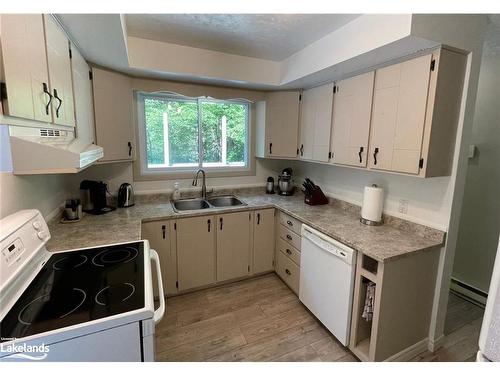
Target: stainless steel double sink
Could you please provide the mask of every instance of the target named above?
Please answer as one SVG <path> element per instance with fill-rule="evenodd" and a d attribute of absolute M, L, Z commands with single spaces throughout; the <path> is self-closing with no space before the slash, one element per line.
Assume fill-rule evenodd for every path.
<path fill-rule="evenodd" d="M 192 198 L 176 200 L 171 201 L 172 206 L 175 212 L 194 211 L 209 209 L 220 208 L 226 208 L 238 206 L 246 206 L 247 204 L 242 201 L 235 196 L 230 195 L 228 196 L 217 196 L 209 198 Z"/>

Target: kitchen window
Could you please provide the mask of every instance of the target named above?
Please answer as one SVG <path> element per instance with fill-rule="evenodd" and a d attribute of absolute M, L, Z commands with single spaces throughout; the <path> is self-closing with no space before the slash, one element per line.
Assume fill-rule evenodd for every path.
<path fill-rule="evenodd" d="M 141 150 L 141 175 L 151 174 L 192 172 L 199 168 L 220 172 L 249 171 L 249 102 L 241 100 L 219 100 L 208 98 L 192 98 L 169 95 L 138 93 L 138 108 L 139 130 Z"/>

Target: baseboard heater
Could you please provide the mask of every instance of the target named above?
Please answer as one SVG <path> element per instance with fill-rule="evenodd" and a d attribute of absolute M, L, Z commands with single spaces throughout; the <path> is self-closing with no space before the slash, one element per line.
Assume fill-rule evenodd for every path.
<path fill-rule="evenodd" d="M 451 291 L 470 301 L 483 307 L 485 306 L 488 295 L 489 294 L 481 290 L 463 282 L 452 277 L 451 282 Z"/>

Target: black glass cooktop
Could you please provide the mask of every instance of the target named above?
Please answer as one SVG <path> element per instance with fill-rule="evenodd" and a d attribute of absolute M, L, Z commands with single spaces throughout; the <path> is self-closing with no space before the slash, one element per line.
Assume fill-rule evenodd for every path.
<path fill-rule="evenodd" d="M 0 323 L 1 342 L 107 317 L 144 307 L 144 265 L 143 242 L 132 243 L 61 253 L 53 254 L 20 298 Z"/>

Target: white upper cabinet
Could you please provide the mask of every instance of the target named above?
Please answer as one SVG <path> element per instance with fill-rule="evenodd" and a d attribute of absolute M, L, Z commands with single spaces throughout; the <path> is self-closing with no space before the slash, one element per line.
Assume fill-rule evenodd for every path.
<path fill-rule="evenodd" d="M 1 22 L 1 37 L 5 84 L 8 100 L 3 100 L 3 110 L 6 115 L 44 122 L 52 122 L 50 99 L 49 79 L 45 46 L 44 29 L 43 19 L 41 15 L 25 14 L 3 14 Z"/>
<path fill-rule="evenodd" d="M 297 158 L 297 149 L 299 118 L 299 92 L 291 92 L 283 91 L 268 93 L 265 101 L 260 101 L 256 103 L 256 157 L 279 158 Z"/>
<path fill-rule="evenodd" d="M 73 93 L 75 109 L 76 131 L 78 138 L 88 143 L 95 143 L 94 115 L 91 73 L 90 67 L 81 55 L 76 48 L 72 48 L 72 58 L 71 62 L 73 82 Z"/>
<path fill-rule="evenodd" d="M 133 116 L 132 107 L 133 103 L 131 83 L 130 78 L 121 74 L 109 71 L 98 69 L 93 69 L 93 81 L 94 103 L 96 138 L 96 144 L 104 148 L 104 157 L 99 161 L 117 161 L 132 160 L 134 153 L 134 133 L 132 124 L 133 120 Z"/>
<path fill-rule="evenodd" d="M 66 126 L 74 126 L 75 122 L 69 40 L 63 31 L 51 16 L 38 14 L 28 15 L 2 15 L 1 31 L 2 39 L 2 51 L 6 96 L 2 98 L 4 114 L 9 116 Z"/>
<path fill-rule="evenodd" d="M 419 162 L 421 155 L 421 150 L 426 111 L 432 55 L 426 55 L 421 57 L 380 69 L 376 71 L 371 134 L 370 161 L 370 168 L 415 174 L 419 173 Z"/>
<path fill-rule="evenodd" d="M 366 167 L 367 163 L 368 146 L 374 81 L 374 73 L 373 71 L 344 80 L 336 82 L 333 103 L 331 146 L 331 156 L 330 163 L 362 167 Z"/>
<path fill-rule="evenodd" d="M 330 133 L 331 129 L 332 113 L 333 91 L 334 83 L 328 84 L 303 91 L 301 103 L 299 155 L 301 159 L 325 162 L 329 160 Z"/>
<path fill-rule="evenodd" d="M 370 141 L 369 168 L 416 175 L 423 177 L 445 176 L 450 175 L 461 101 L 466 63 L 466 55 L 443 48 L 430 54 L 376 70 L 374 90 Z"/>
<path fill-rule="evenodd" d="M 71 63 L 69 41 L 65 34 L 52 17 L 48 15 L 44 15 L 45 33 L 47 56 L 51 92 L 53 97 L 52 102 L 53 123 L 59 125 L 74 126 L 75 120 L 74 114 Z"/>

